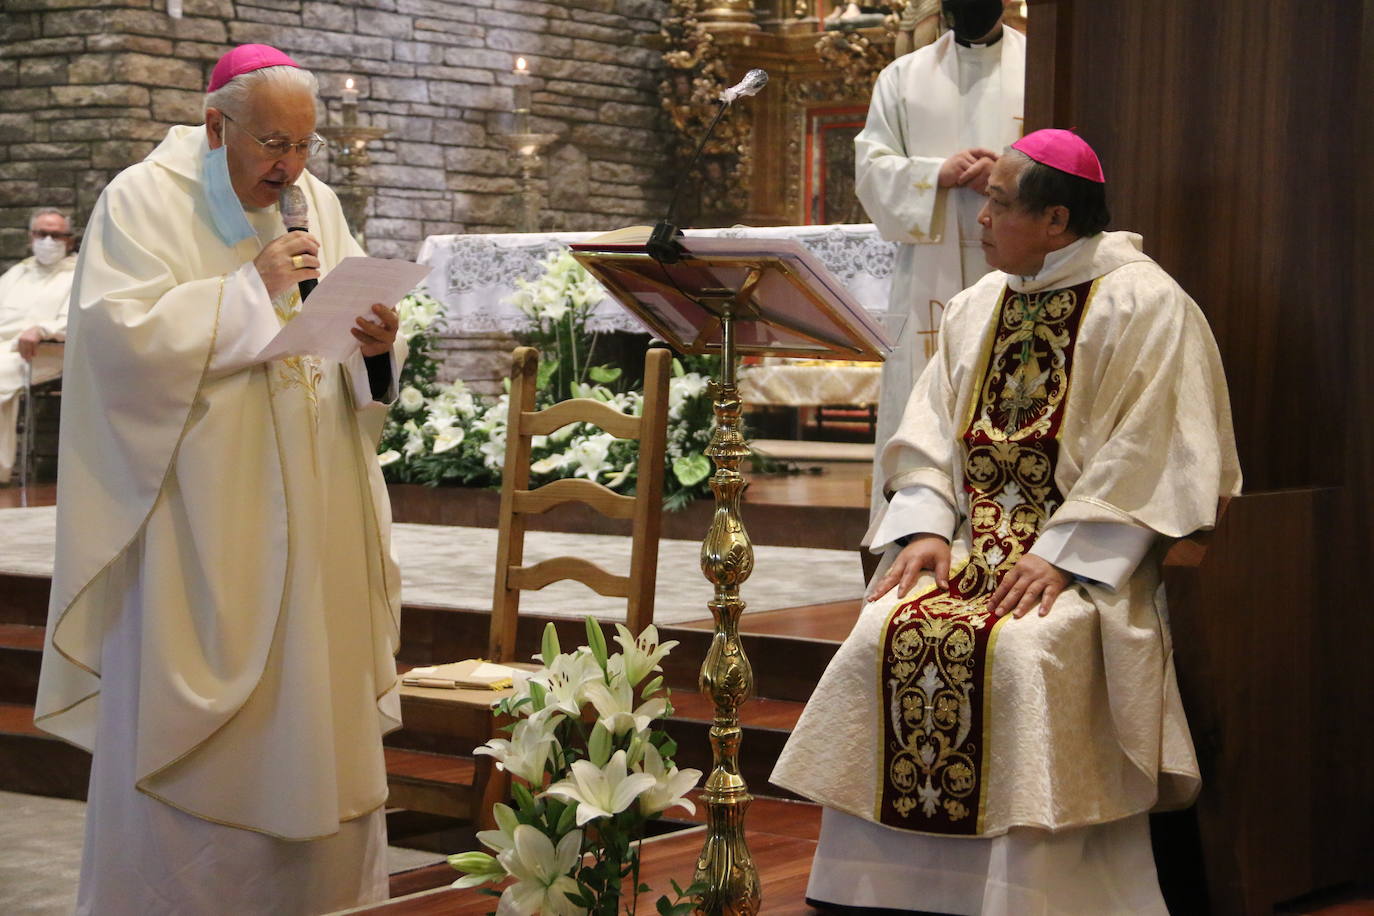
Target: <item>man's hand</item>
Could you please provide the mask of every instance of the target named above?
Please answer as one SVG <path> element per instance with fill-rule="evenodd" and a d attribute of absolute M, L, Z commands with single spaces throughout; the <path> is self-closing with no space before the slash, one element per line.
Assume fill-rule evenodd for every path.
<path fill-rule="evenodd" d="M 359 341 L 362 354 L 367 358 L 392 351 L 399 325 L 399 317 L 396 311 L 378 303 L 372 306 L 372 311 L 377 317 L 376 321 L 361 317 L 356 319 L 357 327 L 351 329 L 352 335 Z"/>
<path fill-rule="evenodd" d="M 292 231 L 274 240 L 265 247 L 253 261 L 270 296 L 274 298 L 296 286 L 302 280 L 320 278 L 318 254 L 321 246 L 316 238 L 304 231 Z"/>
<path fill-rule="evenodd" d="M 995 151 L 983 148 L 969 148 L 954 154 L 945 160 L 939 171 L 938 183 L 941 188 L 972 186 L 974 190 L 981 192 L 985 189 L 988 176 L 999 155 Z"/>
<path fill-rule="evenodd" d="M 1039 616 L 1046 616 L 1059 595 L 1072 581 L 1072 576 L 1043 559 L 1032 554 L 1026 554 L 1005 575 L 990 600 L 989 605 L 999 617 L 1011 612 L 1018 618 L 1022 617 L 1039 603 Z"/>
<path fill-rule="evenodd" d="M 877 600 L 897 585 L 899 598 L 906 594 L 925 570 L 932 570 L 941 588 L 948 588 L 948 576 L 951 563 L 951 549 L 949 543 L 942 537 L 932 534 L 919 534 L 899 553 L 885 574 L 874 583 L 866 596 L 867 601 Z"/>
<path fill-rule="evenodd" d="M 38 346 L 44 339 L 44 334 L 41 327 L 35 326 L 27 329 L 20 334 L 17 339 L 17 347 L 20 357 L 26 361 L 32 361 L 37 352 Z"/>

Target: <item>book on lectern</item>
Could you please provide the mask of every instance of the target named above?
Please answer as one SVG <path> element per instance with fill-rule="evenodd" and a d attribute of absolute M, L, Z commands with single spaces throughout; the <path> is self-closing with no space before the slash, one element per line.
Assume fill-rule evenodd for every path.
<path fill-rule="evenodd" d="M 711 291 L 730 290 L 738 294 L 734 306 L 737 354 L 881 362 L 894 347 L 883 327 L 855 300 L 840 280 L 798 241 L 789 239 L 727 238 L 687 235 L 677 240 L 683 250 L 680 261 L 665 263 L 651 257 L 645 247 L 651 227 L 625 227 L 570 247 L 574 256 L 647 330 L 683 353 L 702 354 L 719 353 L 723 345 L 721 315 L 710 296 Z"/>

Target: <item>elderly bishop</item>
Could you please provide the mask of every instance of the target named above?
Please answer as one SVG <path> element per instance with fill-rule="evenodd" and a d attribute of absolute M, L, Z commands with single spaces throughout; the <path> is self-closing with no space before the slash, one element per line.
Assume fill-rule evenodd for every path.
<path fill-rule="evenodd" d="M 1166 914 L 1149 841 L 1148 812 L 1189 804 L 1199 790 L 1199 773 L 1175 679 L 1159 562 L 1168 541 L 1213 525 L 1219 500 L 1240 487 L 1225 380 L 1215 344 L 1201 310 L 1127 232 L 1109 232 L 1102 166 L 1088 145 L 1068 131 L 1045 130 L 1021 138 L 996 162 L 979 219 L 986 258 L 996 269 L 950 301 L 934 356 L 912 394 L 900 427 L 881 455 L 884 489 L 892 498 L 871 532 L 871 543 L 889 545 L 860 618 L 822 677 L 771 779 L 826 806 L 807 896 L 819 904 L 960 914 Z"/>
<path fill-rule="evenodd" d="M 154 152 L 110 182 L 94 207 L 76 272 L 69 322 L 59 466 L 56 561 L 36 717 L 37 725 L 94 753 L 78 912 L 101 914 L 319 913 L 386 897 L 383 734 L 400 724 L 395 665 L 400 588 L 389 546 L 389 508 L 374 449 L 400 361 L 396 312 L 380 305 L 353 330 L 360 347 L 342 363 L 306 354 L 262 363 L 256 354 L 302 308 L 298 283 L 326 274 L 344 258 L 362 253 L 349 232 L 335 194 L 303 168 L 317 148 L 315 78 L 274 47 L 250 44 L 227 53 L 212 71 L 203 127 L 174 126 Z M 287 231 L 276 202 L 292 184 L 304 193 L 313 219 L 311 231 Z"/>

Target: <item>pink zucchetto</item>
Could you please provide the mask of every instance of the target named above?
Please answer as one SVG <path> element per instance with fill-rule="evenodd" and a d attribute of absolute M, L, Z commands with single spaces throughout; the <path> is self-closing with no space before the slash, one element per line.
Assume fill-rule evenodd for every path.
<path fill-rule="evenodd" d="M 283 52 L 271 46 L 263 44 L 247 44 L 235 48 L 221 57 L 212 70 L 207 92 L 214 92 L 239 75 L 268 67 L 281 66 L 300 67 L 293 59 Z"/>
<path fill-rule="evenodd" d="M 1099 159 L 1091 147 L 1080 137 L 1071 131 L 1059 129 L 1043 129 L 1030 133 L 1013 143 L 1012 147 L 1037 162 L 1081 178 L 1098 183 L 1105 183 L 1105 177 Z"/>

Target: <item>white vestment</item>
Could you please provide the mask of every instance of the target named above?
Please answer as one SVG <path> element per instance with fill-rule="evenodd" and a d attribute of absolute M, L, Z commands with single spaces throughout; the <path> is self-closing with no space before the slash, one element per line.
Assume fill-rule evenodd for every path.
<path fill-rule="evenodd" d="M 925 487 L 945 502 L 959 524 L 951 545 L 956 571 L 971 552 L 969 492 L 964 481 L 964 429 L 977 406 L 1004 287 L 1032 295 L 1095 281 L 1075 339 L 1052 479 L 1064 500 L 1040 526 L 1036 547 L 1068 526 L 1130 525 L 1153 533 L 1156 547 L 1118 586 L 1078 580 L 1060 595 L 1048 616 L 1004 617 L 995 626 L 983 688 L 985 767 L 975 836 L 920 834 L 878 824 L 884 769 L 879 650 L 890 615 L 905 601 L 936 590 L 928 574 L 904 597 L 891 593 L 867 605 L 816 688 L 770 779 L 847 817 L 828 817 L 813 877 L 813 894 L 834 903 L 960 913 L 1076 913 L 1161 911 L 1162 901 L 1137 883 L 1149 836 L 1137 819 L 1149 811 L 1189 804 L 1199 789 L 1199 774 L 1175 679 L 1159 565 L 1165 541 L 1213 524 L 1219 496 L 1238 493 L 1240 484 L 1225 383 L 1214 341 L 1199 308 L 1140 248 L 1138 235 L 1106 232 L 1084 241 L 1030 279 L 991 273 L 952 300 L 940 330 L 937 353 L 914 389 L 900 428 L 880 457 L 885 492 Z"/>
<path fill-rule="evenodd" d="M 285 230 L 275 209 L 246 212 L 255 234 L 230 247 L 213 229 L 201 176 L 205 128 L 174 127 L 149 158 L 117 175 L 96 203 L 77 268 L 66 356 L 59 470 L 56 561 L 36 715 L 37 725 L 94 753 L 80 913 L 321 912 L 385 896 L 383 805 L 388 792 L 380 737 L 400 724 L 394 654 L 398 642 L 399 580 L 389 547 L 390 512 L 374 449 L 386 407 L 372 399 L 361 353 L 342 364 L 309 356 L 256 364 L 253 357 L 300 305 L 296 292 L 271 301 L 251 259 Z M 345 257 L 360 254 L 333 192 L 306 172 L 301 177 L 325 274 Z"/>
<path fill-rule="evenodd" d="M 864 129 L 856 137 L 856 193 L 884 239 L 901 243 L 893 273 L 887 325 L 897 337 L 897 348 L 884 364 L 876 434 L 878 449 L 894 434 L 914 383 L 934 350 L 934 336 L 947 300 L 988 272 L 977 219 L 984 197 L 968 188 L 940 189 L 937 175 L 946 158 L 966 148 L 983 147 L 998 153 L 1022 135 L 1025 55 L 1025 37 L 1015 29 L 1003 28 L 1003 38 L 993 45 L 964 47 L 955 42 L 952 32 L 885 67 L 877 80 Z M 884 503 L 880 477 L 874 475 L 873 513 Z"/>
<path fill-rule="evenodd" d="M 0 277 L 0 484 L 9 481 L 14 465 L 18 395 L 23 389 L 25 364 L 18 351 L 18 336 L 30 328 L 39 327 L 45 340 L 64 340 L 67 311 L 76 257 L 69 255 L 51 266 L 43 266 L 33 257 L 23 260 Z M 40 350 L 31 363 L 32 383 L 37 384 L 56 378 L 61 374 L 61 356 L 49 350 Z"/>

